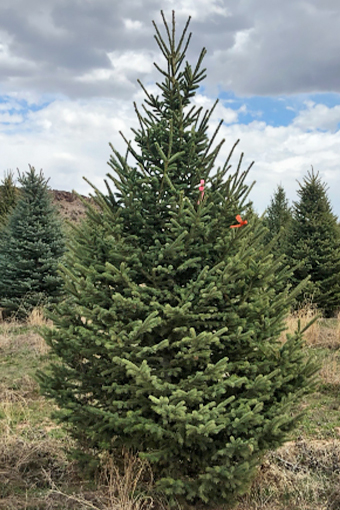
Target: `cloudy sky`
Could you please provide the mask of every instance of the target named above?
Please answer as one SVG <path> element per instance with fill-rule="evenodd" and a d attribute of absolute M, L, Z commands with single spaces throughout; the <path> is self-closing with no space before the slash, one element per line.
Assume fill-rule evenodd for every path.
<path fill-rule="evenodd" d="M 162 57 L 154 39 L 153 19 L 161 29 L 160 8 L 169 20 L 174 8 L 179 33 L 190 15 L 192 38 L 187 57 L 193 65 L 203 46 L 208 50 L 204 63 L 208 74 L 195 102 L 208 108 L 218 96 L 220 101 L 211 125 L 212 130 L 221 117 L 225 120 L 219 136 L 227 139 L 220 157 L 225 158 L 236 140 L 240 139 L 234 163 L 241 151 L 245 153 L 245 166 L 255 159 L 249 181 L 257 180 L 251 196 L 259 213 L 264 211 L 278 183 L 283 185 L 290 200 L 296 200 L 297 183 L 313 166 L 329 187 L 329 196 L 335 213 L 340 216 L 340 0 L 166 0 L 44 0 L 0 0 L 0 116 L 1 178 L 7 169 L 27 170 L 29 164 L 43 170 L 52 188 L 87 193 L 90 189 L 81 177 L 85 176 L 100 188 L 109 169 L 106 163 L 110 155 L 109 141 L 124 154 L 125 149 L 119 130 L 130 138 L 130 128 L 137 125 L 133 102 L 141 104 L 145 96 L 137 83 L 138 77 L 151 91 L 158 76 L 152 62 L 162 63 Z"/>

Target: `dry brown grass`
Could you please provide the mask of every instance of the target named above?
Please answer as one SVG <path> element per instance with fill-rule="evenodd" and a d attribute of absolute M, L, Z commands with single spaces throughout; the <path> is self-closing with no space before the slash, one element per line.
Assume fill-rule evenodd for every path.
<path fill-rule="evenodd" d="M 28 405 L 25 399 L 17 394 L 15 402 L 10 400 L 1 402 L 0 409 L 1 420 L 0 425 L 0 510 L 32 508 L 33 501 L 25 502 L 21 495 L 28 491 L 32 492 L 50 488 L 46 477 L 47 471 L 54 481 L 60 482 L 71 478 L 73 467 L 72 463 L 67 461 L 66 454 L 60 441 L 49 436 L 43 427 L 35 428 L 30 423 Z M 37 508 L 42 508 L 37 499 Z"/>
<path fill-rule="evenodd" d="M 37 357 L 45 355 L 49 352 L 49 347 L 46 343 L 44 339 L 37 333 L 31 332 L 20 333 L 20 329 L 16 329 L 16 335 L 11 334 L 11 329 L 6 327 L 6 329 L 1 328 L 0 337 L 0 353 L 5 351 L 7 355 L 11 355 L 13 356 L 17 353 L 21 352 L 23 349 L 27 349 L 30 353 L 32 355 Z"/>
<path fill-rule="evenodd" d="M 339 354 L 336 352 L 330 354 L 327 358 L 327 362 L 323 363 L 320 372 L 320 378 L 323 383 L 334 386 L 340 386 L 340 379 L 339 358 Z"/>
<path fill-rule="evenodd" d="M 42 307 L 37 307 L 32 310 L 28 316 L 25 321 L 20 321 L 15 313 L 10 318 L 2 319 L 1 308 L 0 309 L 0 322 L 2 330 L 6 329 L 8 331 L 12 330 L 15 328 L 25 325 L 27 326 L 38 327 L 46 325 L 50 325 L 53 323 L 48 319 L 47 319 L 45 315 Z"/>
<path fill-rule="evenodd" d="M 67 494 L 61 490 L 47 473 L 51 487 L 50 495 L 58 495 L 63 500 L 71 503 L 80 504 L 82 509 L 103 510 L 150 510 L 156 508 L 165 510 L 161 502 L 157 501 L 157 506 L 154 500 L 149 494 L 152 490 L 153 481 L 151 470 L 147 462 L 124 450 L 117 461 L 112 455 L 106 454 L 102 455 L 99 476 L 96 491 L 84 493 L 83 491 L 71 494 Z M 140 490 L 142 486 L 145 490 Z"/>
<path fill-rule="evenodd" d="M 119 466 L 112 456 L 107 454 L 103 456 L 102 460 L 100 481 L 99 486 L 104 488 L 107 493 L 108 505 L 108 509 L 133 510 L 149 508 L 153 505 L 153 499 L 146 494 L 140 492 L 140 485 L 144 483 L 145 490 L 150 492 L 153 484 L 152 472 L 148 463 L 138 457 L 133 455 L 127 451 L 123 451 L 121 466 Z"/>
<path fill-rule="evenodd" d="M 5 351 L 9 354 L 14 355 L 25 347 L 37 356 L 44 355 L 49 352 L 49 348 L 41 335 L 37 332 L 39 327 L 46 326 L 51 326 L 52 322 L 46 319 L 41 308 L 34 308 L 25 322 L 19 321 L 14 317 L 9 320 L 0 322 L 0 352 Z M 30 328 L 27 332 L 27 327 Z"/>
<path fill-rule="evenodd" d="M 49 350 L 49 348 L 43 338 L 37 333 L 30 332 L 21 334 L 11 335 L 8 330 L 0 334 L 0 352 L 5 350 L 8 355 L 14 355 L 21 351 L 25 348 L 29 349 L 31 353 L 37 356 L 45 355 Z"/>
<path fill-rule="evenodd" d="M 287 443 L 275 452 L 270 452 L 265 458 L 251 489 L 250 493 L 241 500 L 235 510 L 340 510 L 340 441 L 331 441 L 299 441 Z"/>
<path fill-rule="evenodd" d="M 19 325 L 18 321 L 14 318 L 9 321 L 7 320 L 0 320 L 1 334 L 2 336 L 9 337 L 13 330 L 19 327 Z"/>
<path fill-rule="evenodd" d="M 26 319 L 26 323 L 28 326 L 32 326 L 39 327 L 47 325 L 52 325 L 52 321 L 48 320 L 45 316 L 42 308 L 37 307 L 32 310 L 30 314 Z"/>
<path fill-rule="evenodd" d="M 287 334 L 293 335 L 297 331 L 299 323 L 301 331 L 317 316 L 317 312 L 315 308 L 308 306 L 293 313 L 288 316 L 286 320 L 286 329 L 281 335 L 281 340 L 285 342 Z M 317 321 L 310 326 L 304 334 L 304 336 L 308 345 L 314 345 L 318 342 L 319 336 L 319 325 Z"/>
<path fill-rule="evenodd" d="M 337 324 L 334 328 L 334 319 L 324 319 L 320 317 L 316 308 L 311 306 L 308 306 L 289 315 L 286 320 L 286 330 L 281 335 L 281 339 L 284 343 L 287 334 L 293 334 L 298 328 L 299 322 L 301 331 L 313 320 L 318 317 L 316 321 L 304 332 L 304 337 L 308 346 L 313 347 L 325 347 L 335 349 L 340 347 L 340 312 L 337 319 Z M 327 325 L 331 323 L 331 327 Z"/>

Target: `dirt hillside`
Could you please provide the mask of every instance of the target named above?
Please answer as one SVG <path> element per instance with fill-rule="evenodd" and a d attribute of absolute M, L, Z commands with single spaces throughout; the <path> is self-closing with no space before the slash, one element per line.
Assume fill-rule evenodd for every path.
<path fill-rule="evenodd" d="M 50 190 L 53 195 L 53 200 L 55 204 L 59 210 L 62 216 L 66 219 L 73 222 L 79 222 L 85 215 L 85 206 L 82 202 L 80 198 L 75 193 L 66 191 L 54 190 Z M 82 199 L 91 202 L 91 198 L 81 195 Z"/>

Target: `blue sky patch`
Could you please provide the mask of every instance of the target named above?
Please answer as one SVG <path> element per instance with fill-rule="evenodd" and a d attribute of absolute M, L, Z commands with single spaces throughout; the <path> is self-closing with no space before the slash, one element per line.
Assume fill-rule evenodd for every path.
<path fill-rule="evenodd" d="M 256 120 L 264 122 L 272 127 L 286 126 L 290 125 L 296 116 L 303 110 L 307 108 L 306 102 L 311 101 L 317 104 L 322 104 L 330 108 L 340 104 L 340 94 L 331 93 L 309 94 L 302 94 L 289 96 L 271 97 L 262 96 L 242 97 L 237 97 L 231 92 L 220 92 L 219 97 L 224 106 L 235 110 L 239 110 L 244 106 L 244 112 L 240 111 L 237 123 L 246 125 Z"/>
<path fill-rule="evenodd" d="M 29 103 L 27 100 L 5 95 L 0 97 L 0 112 L 7 113 L 11 115 L 22 115 L 24 118 L 28 112 L 35 112 L 43 109 L 49 105 L 52 101 L 43 101 L 40 103 Z"/>

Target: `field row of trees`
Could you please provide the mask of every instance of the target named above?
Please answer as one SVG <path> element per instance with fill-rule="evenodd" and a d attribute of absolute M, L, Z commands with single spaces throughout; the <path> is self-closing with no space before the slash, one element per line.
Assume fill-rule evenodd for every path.
<path fill-rule="evenodd" d="M 62 280 L 58 273 L 58 263 L 65 251 L 67 240 L 67 231 L 51 201 L 48 191 L 48 182 L 41 172 L 37 174 L 34 168 L 19 176 L 20 188 L 16 185 L 14 174 L 10 171 L 5 174 L 0 186 L 0 233 L 2 233 L 2 244 L 0 250 L 0 292 L 1 306 L 7 315 L 14 313 L 22 317 L 26 316 L 34 307 L 55 301 L 62 292 Z M 327 186 L 313 169 L 304 178 L 298 189 L 299 200 L 290 206 L 282 183 L 277 187 L 263 216 L 259 219 L 267 229 L 263 239 L 264 245 L 270 245 L 274 259 L 280 258 L 293 268 L 293 273 L 285 282 L 294 288 L 307 278 L 308 282 L 297 296 L 294 306 L 313 305 L 327 317 L 335 316 L 340 310 L 340 226 L 327 196 Z"/>
<path fill-rule="evenodd" d="M 264 241 L 272 243 L 273 257 L 282 257 L 293 269 L 293 274 L 290 278 L 290 284 L 294 287 L 307 278 L 310 278 L 303 291 L 297 297 L 297 304 L 313 304 L 327 317 L 332 317 L 340 311 L 340 225 L 336 216 L 333 212 L 327 193 L 327 184 L 322 181 L 318 174 L 312 169 L 307 174 L 299 185 L 298 192 L 298 199 L 290 208 L 283 185 L 278 186 L 265 213 L 263 221 L 268 230 Z"/>
<path fill-rule="evenodd" d="M 298 399 L 311 389 L 311 381 L 318 368 L 303 350 L 303 332 L 299 329 L 281 341 L 287 315 L 301 295 L 315 298 L 326 315 L 332 315 L 339 307 L 340 249 L 339 229 L 327 199 L 325 188 L 314 173 L 308 175 L 299 192 L 301 200 L 293 212 L 288 226 L 275 209 L 280 200 L 276 196 L 263 219 L 253 213 L 246 181 L 249 170 L 241 171 L 242 156 L 234 172 L 230 165 L 234 147 L 222 167 L 215 168 L 216 159 L 224 143 L 214 144 L 219 128 L 210 140 L 207 127 L 212 113 L 190 104 L 206 73 L 202 66 L 205 48 L 192 68 L 184 59 L 189 42 L 188 23 L 177 41 L 174 14 L 170 27 L 164 17 L 164 39 L 155 24 L 157 42 L 165 61 L 164 68 L 156 64 L 161 76 L 160 97 L 147 92 L 142 111 L 136 110 L 140 129 L 134 130 L 135 148 L 127 141 L 127 155 L 121 156 L 113 147 L 106 194 L 94 189 L 93 204 L 88 204 L 86 220 L 70 230 L 66 250 L 62 227 L 50 202 L 46 180 L 32 168 L 18 179 L 21 185 L 17 203 L 5 219 L 1 234 L 0 263 L 0 302 L 6 312 L 24 315 L 33 305 L 45 303 L 53 326 L 44 330 L 44 337 L 50 348 L 50 367 L 38 373 L 42 393 L 56 403 L 55 418 L 68 429 L 78 445 L 77 457 L 90 466 L 103 451 L 121 458 L 126 449 L 146 460 L 152 468 L 155 488 L 171 504 L 230 504 L 248 490 L 264 453 L 281 445 L 296 424 Z M 12 200 L 17 194 L 8 177 L 1 190 Z M 284 224 L 278 238 L 269 239 L 278 229 L 276 222 Z"/>

